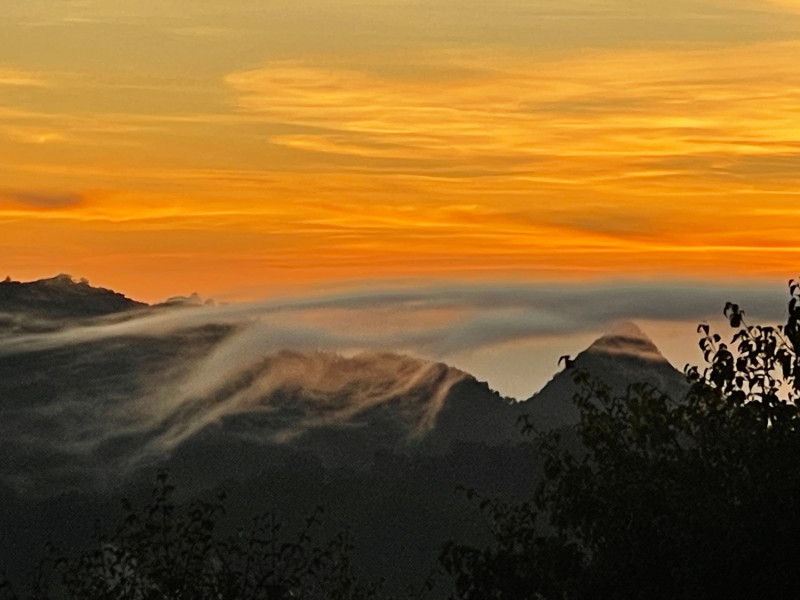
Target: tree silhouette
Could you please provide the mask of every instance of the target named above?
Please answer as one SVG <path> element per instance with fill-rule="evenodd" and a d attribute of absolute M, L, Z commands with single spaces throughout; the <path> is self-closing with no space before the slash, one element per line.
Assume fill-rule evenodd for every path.
<path fill-rule="evenodd" d="M 484 549 L 451 543 L 443 549 L 440 561 L 455 583 L 455 599 L 580 598 L 711 598 L 796 597 L 800 591 L 797 565 L 800 560 L 800 418 L 800 284 L 791 280 L 787 324 L 775 327 L 748 324 L 739 305 L 728 303 L 723 311 L 734 331 L 729 346 L 705 324 L 698 327 L 706 368 L 685 367 L 691 387 L 685 398 L 673 399 L 646 385 L 631 385 L 623 395 L 580 372 L 574 373 L 581 390 L 575 399 L 582 416 L 574 431 L 551 431 L 537 441 L 545 458 L 544 479 L 528 504 L 509 506 L 497 501 L 483 501 L 494 542 Z"/>
<path fill-rule="evenodd" d="M 0 597 L 16 600 L 285 600 L 292 598 L 319 600 L 359 600 L 376 597 L 378 590 L 375 586 L 364 586 L 357 581 L 350 560 L 351 544 L 346 532 L 320 542 L 316 530 L 320 524 L 320 510 L 310 516 L 301 530 L 293 535 L 284 534 L 281 522 L 269 513 L 254 518 L 250 528 L 239 528 L 236 534 L 225 537 L 218 533 L 219 518 L 224 514 L 225 494 L 221 492 L 212 502 L 196 502 L 183 507 L 174 502 L 174 489 L 164 472 L 160 472 L 149 503 L 139 511 L 128 501 L 123 501 L 123 516 L 112 535 L 97 530 L 92 548 L 74 555 L 50 545 L 23 595 L 18 595 L 8 581 L 0 582 Z"/>

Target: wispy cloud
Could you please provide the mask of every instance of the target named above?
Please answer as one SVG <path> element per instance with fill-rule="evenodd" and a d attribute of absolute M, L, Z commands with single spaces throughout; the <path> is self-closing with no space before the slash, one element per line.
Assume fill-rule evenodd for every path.
<path fill-rule="evenodd" d="M 6 136 L 15 141 L 27 144 L 48 144 L 62 142 L 68 140 L 62 132 L 46 128 L 18 126 L 13 126 L 0 129 Z"/>
<path fill-rule="evenodd" d="M 433 358 L 445 358 L 461 352 L 527 338 L 601 330 L 617 321 L 633 319 L 694 322 L 717 316 L 726 301 L 737 301 L 756 319 L 783 320 L 785 305 L 780 285 L 702 285 L 690 282 L 620 283 L 603 285 L 519 284 L 449 285 L 312 295 L 275 301 L 235 304 L 162 312 L 136 319 L 73 328 L 46 335 L 34 335 L 0 341 L 0 353 L 32 351 L 112 338 L 167 335 L 189 328 L 210 325 L 246 325 L 239 337 L 249 349 L 240 356 L 254 356 L 283 349 L 347 351 L 362 350 L 384 351 L 389 350 L 411 351 Z"/>
<path fill-rule="evenodd" d="M 37 209 L 58 209 L 71 207 L 79 205 L 83 201 L 83 197 L 80 193 L 57 191 L 13 190 L 7 190 L 0 189 L 0 202 L 4 201 L 30 208 Z"/>
<path fill-rule="evenodd" d="M 290 62 L 275 63 L 259 69 L 229 74 L 225 82 L 239 94 L 239 108 L 275 122 L 318 130 L 273 136 L 272 142 L 297 149 L 370 158 L 423 159 L 467 164 L 486 157 L 507 157 L 509 172 L 538 170 L 535 161 L 544 159 L 551 168 L 556 158 L 579 170 L 574 177 L 593 177 L 581 164 L 623 175 L 637 172 L 635 161 L 643 157 L 720 155 L 732 158 L 797 152 L 800 130 L 789 116 L 800 108 L 794 92 L 800 80 L 792 58 L 800 49 L 793 43 L 773 43 L 731 49 L 648 51 L 601 51 L 555 61 L 531 61 L 528 57 L 498 54 L 488 49 L 484 54 L 438 54 L 443 69 L 449 66 L 456 75 L 440 80 L 416 79 L 377 72 Z M 437 57 L 420 59 L 420 72 Z M 556 166 L 551 175 L 564 171 Z"/>
<path fill-rule="evenodd" d="M 21 87 L 44 87 L 48 85 L 46 81 L 40 77 L 30 72 L 0 68 L 0 87 L 4 86 Z"/>
<path fill-rule="evenodd" d="M 797 0 L 753 0 L 753 4 L 757 6 L 764 6 L 777 8 L 777 9 L 794 13 L 800 12 L 800 2 Z"/>

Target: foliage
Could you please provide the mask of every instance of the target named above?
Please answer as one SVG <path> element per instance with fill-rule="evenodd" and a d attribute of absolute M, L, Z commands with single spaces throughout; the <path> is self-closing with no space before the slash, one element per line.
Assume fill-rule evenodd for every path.
<path fill-rule="evenodd" d="M 555 535 L 540 535 L 537 521 L 538 513 L 532 503 L 513 504 L 495 500 L 482 500 L 481 507 L 487 514 L 495 544 L 491 548 L 481 549 L 447 542 L 440 553 L 440 561 L 445 571 L 452 575 L 457 598 L 473 600 L 493 599 L 500 600 L 537 597 L 558 597 L 561 592 L 571 589 L 581 571 L 581 557 L 578 547 L 565 538 Z"/>
<path fill-rule="evenodd" d="M 0 585 L 0 596 L 15 600 L 183 600 L 282 600 L 293 598 L 336 600 L 358 600 L 376 597 L 377 588 L 360 585 L 355 578 L 350 560 L 351 544 L 345 532 L 323 542 L 317 541 L 315 533 L 320 524 L 319 511 L 307 519 L 305 527 L 291 537 L 283 533 L 281 523 L 270 513 L 255 518 L 249 531 L 241 528 L 233 535 L 222 537 L 218 531 L 219 520 L 224 512 L 225 493 L 220 493 L 213 502 L 197 502 L 185 507 L 177 505 L 165 472 L 160 472 L 149 505 L 138 511 L 127 501 L 123 501 L 123 517 L 112 536 L 97 530 L 92 548 L 75 556 L 49 545 L 47 556 L 34 573 L 25 595 L 17 596 L 8 581 Z"/>
<path fill-rule="evenodd" d="M 614 393 L 610 387 L 579 372 L 574 375 L 581 389 L 575 399 L 582 417 L 575 431 L 549 432 L 538 439 L 545 461 L 545 475 L 531 503 L 510 508 L 499 502 L 484 501 L 495 543 L 483 549 L 454 544 L 445 547 L 440 561 L 455 581 L 455 597 L 473 600 L 485 598 L 719 598 L 796 597 L 800 589 L 796 567 L 800 560 L 800 416 L 800 283 L 791 282 L 788 321 L 781 327 L 749 325 L 738 305 L 728 303 L 723 310 L 734 332 L 729 347 L 704 324 L 697 329 L 708 366 L 685 368 L 690 387 L 687 397 L 675 400 L 646 385 L 633 385 L 623 394 Z M 564 444 L 573 435 L 580 445 Z"/>

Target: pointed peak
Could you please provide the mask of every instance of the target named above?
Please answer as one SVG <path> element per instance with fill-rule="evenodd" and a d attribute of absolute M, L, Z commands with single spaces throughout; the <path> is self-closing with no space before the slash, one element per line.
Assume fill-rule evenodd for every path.
<path fill-rule="evenodd" d="M 614 336 L 625 337 L 635 339 L 649 340 L 648 336 L 632 321 L 623 320 L 616 322 L 611 326 L 607 335 Z"/>
<path fill-rule="evenodd" d="M 666 360 L 651 339 L 635 324 L 629 321 L 623 321 L 614 325 L 609 332 L 599 338 L 589 346 L 585 352 L 620 355 L 627 355 L 646 360 L 662 362 L 666 362 Z"/>

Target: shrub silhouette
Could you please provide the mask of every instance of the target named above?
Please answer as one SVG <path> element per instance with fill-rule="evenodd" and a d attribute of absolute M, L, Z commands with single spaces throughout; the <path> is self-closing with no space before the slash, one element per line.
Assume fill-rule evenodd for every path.
<path fill-rule="evenodd" d="M 705 324 L 698 327 L 707 367 L 685 367 L 691 386 L 686 398 L 673 399 L 646 385 L 632 385 L 623 395 L 577 371 L 574 376 L 581 389 L 575 399 L 582 416 L 574 431 L 553 431 L 537 439 L 545 458 L 544 479 L 529 503 L 512 505 L 492 500 L 482 500 L 494 542 L 484 549 L 449 542 L 439 560 L 454 582 L 454 599 L 581 598 L 780 598 L 800 595 L 800 543 L 800 411 L 800 284 L 791 281 L 787 323 L 777 327 L 749 325 L 740 307 L 728 302 L 723 311 L 734 331 L 730 347 Z"/>
<path fill-rule="evenodd" d="M 136 510 L 129 501 L 123 501 L 123 516 L 113 533 L 108 535 L 98 529 L 91 548 L 74 556 L 50 545 L 23 595 L 17 595 L 9 582 L 0 583 L 0 596 L 15 600 L 185 600 L 287 600 L 291 598 L 338 600 L 357 600 L 377 597 L 377 587 L 360 585 L 355 578 L 350 560 L 351 545 L 346 532 L 319 542 L 320 509 L 308 518 L 303 529 L 291 536 L 283 533 L 281 523 L 270 513 L 255 517 L 249 529 L 240 528 L 236 534 L 223 537 L 218 532 L 219 519 L 224 513 L 225 493 L 220 493 L 213 502 L 195 502 L 186 507 L 177 506 L 166 472 L 160 472 L 150 501 L 142 510 Z"/>

